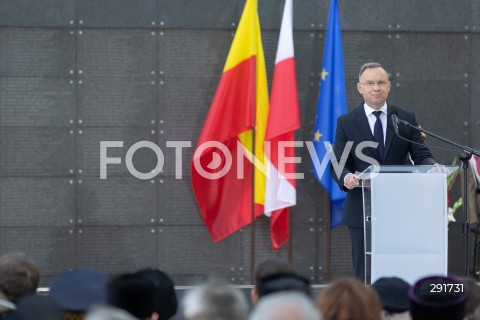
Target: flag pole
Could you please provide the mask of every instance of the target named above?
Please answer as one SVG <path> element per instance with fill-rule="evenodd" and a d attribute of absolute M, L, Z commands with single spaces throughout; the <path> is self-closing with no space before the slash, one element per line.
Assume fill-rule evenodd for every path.
<path fill-rule="evenodd" d="M 332 203 L 330 200 L 330 207 L 329 214 L 327 214 L 327 229 L 327 236 L 326 247 L 327 245 L 326 252 L 326 271 L 325 278 L 327 283 L 329 283 L 331 279 L 331 211 Z"/>
<path fill-rule="evenodd" d="M 258 66 L 256 61 L 255 64 L 255 89 L 254 102 L 252 106 L 254 119 L 253 123 L 252 134 L 252 154 L 253 154 L 251 163 L 252 167 L 252 183 L 251 210 L 251 226 L 252 224 L 251 233 L 251 245 L 250 249 L 251 259 L 251 284 L 255 284 L 255 243 L 256 239 L 255 234 L 256 230 L 255 219 L 255 133 L 257 120 L 256 117 L 257 91 L 257 80 Z M 258 6 L 256 13 L 258 16 Z M 258 47 L 256 53 L 258 57 Z"/>
<path fill-rule="evenodd" d="M 293 237 L 292 230 L 293 232 L 292 223 L 292 214 L 293 216 L 292 209 L 294 207 L 290 207 L 288 210 L 287 214 L 289 214 L 289 230 L 288 249 L 288 260 L 291 266 L 292 264 L 293 266 L 293 253 L 292 255 L 293 249 Z"/>
<path fill-rule="evenodd" d="M 255 132 L 256 124 L 252 129 L 252 154 L 253 154 L 251 163 L 252 163 L 252 186 L 251 209 L 251 240 L 250 249 L 251 257 L 250 261 L 251 267 L 251 284 L 255 285 L 255 234 L 256 230 L 255 217 L 255 163 Z M 256 123 L 256 102 L 253 105 L 254 112 L 253 112 L 255 119 L 255 125 Z M 255 88 L 256 91 L 256 85 Z"/>

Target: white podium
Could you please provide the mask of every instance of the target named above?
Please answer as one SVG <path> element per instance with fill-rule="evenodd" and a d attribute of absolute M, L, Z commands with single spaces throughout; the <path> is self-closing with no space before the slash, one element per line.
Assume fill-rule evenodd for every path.
<path fill-rule="evenodd" d="M 432 166 L 387 166 L 375 167 L 371 166 L 361 174 L 364 211 L 366 284 L 374 283 L 378 278 L 395 276 L 399 277 L 412 284 L 417 280 L 428 275 L 447 275 L 448 252 L 447 187 L 446 177 L 459 167 L 444 167 L 448 173 L 431 173 Z"/>

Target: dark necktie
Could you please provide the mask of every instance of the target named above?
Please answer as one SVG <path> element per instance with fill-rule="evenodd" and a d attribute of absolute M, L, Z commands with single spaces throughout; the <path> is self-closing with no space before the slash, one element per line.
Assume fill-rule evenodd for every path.
<path fill-rule="evenodd" d="M 373 113 L 376 117 L 377 118 L 374 126 L 374 138 L 377 143 L 378 141 L 378 146 L 377 148 L 380 159 L 381 160 L 383 160 L 384 154 L 384 138 L 382 122 L 381 123 L 380 116 L 382 112 L 383 111 L 374 111 Z"/>

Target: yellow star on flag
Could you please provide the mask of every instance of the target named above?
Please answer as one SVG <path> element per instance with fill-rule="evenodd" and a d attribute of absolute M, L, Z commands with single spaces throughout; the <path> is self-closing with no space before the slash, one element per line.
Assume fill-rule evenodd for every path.
<path fill-rule="evenodd" d="M 325 80 L 327 75 L 329 74 L 324 68 L 321 73 L 321 80 Z"/>
<path fill-rule="evenodd" d="M 320 130 L 317 130 L 314 135 L 314 141 L 318 142 L 318 140 L 319 142 L 322 135 L 319 131 Z"/>

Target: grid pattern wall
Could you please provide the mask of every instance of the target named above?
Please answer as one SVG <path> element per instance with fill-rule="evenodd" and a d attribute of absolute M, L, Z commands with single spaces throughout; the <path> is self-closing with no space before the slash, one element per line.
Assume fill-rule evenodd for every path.
<path fill-rule="evenodd" d="M 315 283 L 324 283 L 327 279 L 352 274 L 348 229 L 340 226 L 331 232 L 331 257 L 329 261 L 328 221 L 329 207 L 328 195 L 312 176 L 307 148 L 297 150 L 303 161 L 297 168 L 306 175 L 298 183 L 298 205 L 292 209 L 292 242 L 275 252 L 270 247 L 268 218 L 259 219 L 254 228 L 247 227 L 218 244 L 213 244 L 201 219 L 193 197 L 189 169 L 193 148 L 184 149 L 182 161 L 183 179 L 175 179 L 175 158 L 173 150 L 166 148 L 166 141 L 190 141 L 195 145 L 220 77 L 231 42 L 244 5 L 244 0 L 101 0 L 5 0 L 0 2 L 0 254 L 12 251 L 24 251 L 40 265 L 43 286 L 51 276 L 66 269 L 78 267 L 95 268 L 113 275 L 153 265 L 171 274 L 178 285 L 192 284 L 213 273 L 237 284 L 250 284 L 253 265 L 268 257 L 291 258 L 295 267 Z M 453 2 L 448 0 L 404 1 L 341 0 L 340 4 L 349 110 L 361 103 L 361 97 L 356 91 L 358 66 L 372 60 L 383 63 L 391 73 L 392 83 L 391 102 L 415 111 L 422 127 L 467 145 L 480 147 L 480 34 L 480 0 Z M 302 128 L 296 132 L 296 140 L 311 141 L 316 109 L 329 0 L 294 0 L 294 39 Z M 132 177 L 125 165 L 125 155 L 129 147 L 142 139 L 157 144 L 165 153 L 165 169 L 153 180 L 143 181 Z M 269 83 L 271 79 L 284 0 L 258 0 Z M 450 229 L 450 272 L 462 274 L 461 225 L 456 221 Z M 122 165 L 108 165 L 108 180 L 100 180 L 100 141 L 123 141 L 123 147 L 109 149 L 108 157 L 122 157 Z M 142 148 L 133 156 L 133 165 L 142 173 L 155 168 L 156 155 L 151 151 Z M 457 153 L 433 149 L 438 162 L 450 164 Z M 453 199 L 461 193 L 457 185 Z"/>

